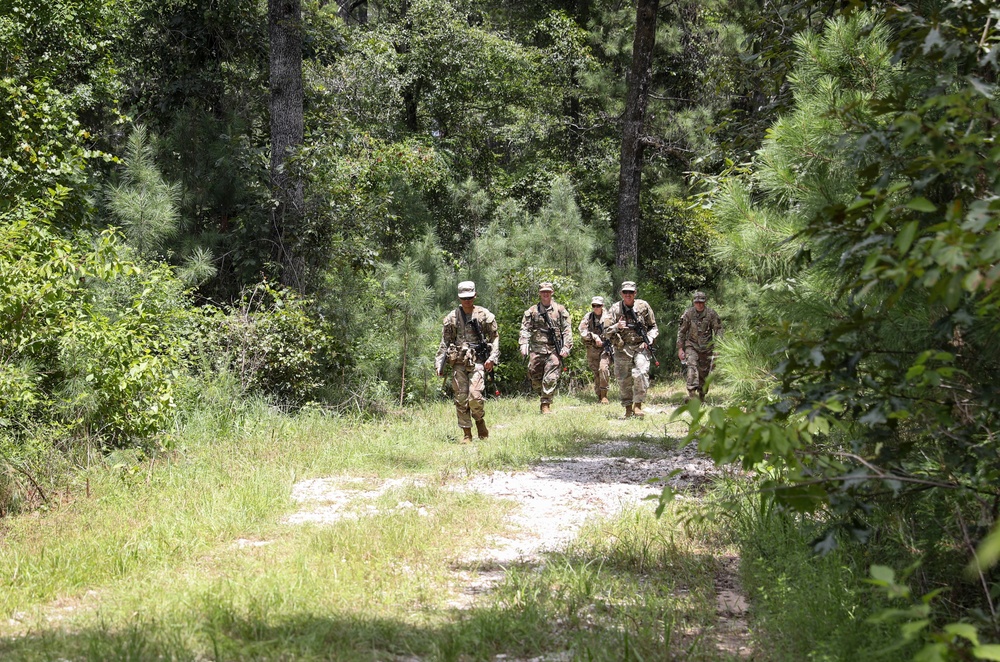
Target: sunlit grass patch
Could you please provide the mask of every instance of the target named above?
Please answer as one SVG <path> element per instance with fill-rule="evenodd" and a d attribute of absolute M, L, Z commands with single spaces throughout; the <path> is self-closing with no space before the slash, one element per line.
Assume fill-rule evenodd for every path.
<path fill-rule="evenodd" d="M 647 509 L 623 512 L 619 517 L 592 521 L 566 551 L 549 555 L 544 564 L 513 567 L 487 603 L 472 611 L 461 627 L 491 652 L 519 656 L 566 652 L 574 659 L 719 659 L 705 635 L 715 620 L 714 561 L 710 551 L 687 538 L 670 513 L 659 520 Z"/>
<path fill-rule="evenodd" d="M 443 401 L 374 422 L 310 411 L 290 418 L 261 405 L 240 411 L 236 421 L 193 417 L 172 451 L 157 458 L 120 456 L 87 470 L 92 494 L 46 513 L 10 520 L 0 558 L 0 578 L 9 589 L 0 596 L 0 629 L 20 637 L 0 640 L 0 654 L 23 659 L 248 659 L 387 659 L 411 654 L 425 659 L 488 659 L 499 652 L 529 656 L 570 651 L 576 657 L 618 658 L 623 646 L 655 658 L 667 651 L 699 651 L 691 632 L 711 621 L 702 611 L 704 576 L 711 569 L 697 548 L 686 548 L 670 520 L 634 512 L 589 526 L 566 552 L 549 556 L 542 567 L 508 569 L 495 594 L 456 601 L 477 569 L 464 558 L 511 528 L 504 516 L 514 503 L 452 488 L 477 474 L 525 469 L 544 459 L 580 455 L 611 439 L 624 440 L 623 453 L 638 459 L 670 448 L 656 421 L 618 420 L 605 407 L 559 396 L 551 416 L 539 415 L 536 399 L 501 398 L 486 405 L 491 438 L 459 446 L 453 405 Z M 314 505 L 293 500 L 294 487 L 308 481 L 326 481 L 331 489 L 353 490 L 350 516 L 321 524 L 289 524 L 290 516 Z M 20 623 L 5 620 L 17 612 Z"/>

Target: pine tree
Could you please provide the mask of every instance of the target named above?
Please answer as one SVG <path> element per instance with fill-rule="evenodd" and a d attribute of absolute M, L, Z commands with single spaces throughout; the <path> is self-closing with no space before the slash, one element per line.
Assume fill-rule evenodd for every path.
<path fill-rule="evenodd" d="M 541 274 L 553 274 L 564 283 L 556 297 L 563 303 L 582 303 L 595 294 L 606 292 L 610 282 L 607 270 L 594 257 L 597 246 L 594 232 L 583 221 L 571 182 L 566 177 L 558 177 L 551 183 L 549 199 L 538 215 L 532 217 L 517 203 L 508 201 L 497 209 L 492 222 L 481 236 L 474 241 L 469 258 L 470 277 L 474 278 L 484 300 L 491 300 L 498 284 L 510 280 L 511 274 L 518 274 L 524 288 L 525 305 L 536 296 L 537 281 L 544 279 Z"/>
<path fill-rule="evenodd" d="M 123 228 L 129 243 L 143 258 L 156 259 L 163 255 L 167 240 L 177 234 L 179 218 L 178 208 L 181 196 L 180 184 L 168 184 L 163 178 L 155 163 L 155 151 L 145 126 L 137 125 L 128 139 L 127 153 L 124 160 L 125 167 L 120 183 L 110 188 L 109 195 L 109 208 L 114 218 Z"/>
<path fill-rule="evenodd" d="M 156 163 L 154 145 L 145 126 L 137 125 L 129 137 L 124 162 L 125 166 L 119 182 L 108 189 L 108 207 L 112 217 L 124 230 L 128 245 L 144 260 L 152 262 L 166 261 L 174 255 L 170 241 L 178 235 L 181 221 L 179 209 L 182 193 L 181 184 L 166 182 Z M 195 245 L 185 254 L 176 270 L 177 276 L 187 285 L 199 285 L 215 275 L 214 257 L 209 249 Z"/>
<path fill-rule="evenodd" d="M 427 277 L 421 270 L 416 260 L 410 257 L 406 257 L 391 268 L 383 284 L 385 294 L 384 303 L 386 312 L 399 343 L 400 382 L 399 401 L 400 407 L 404 404 L 406 392 L 408 363 L 414 356 L 426 358 L 427 347 L 430 343 L 428 331 L 431 312 L 437 313 L 430 305 L 433 299 L 433 290 L 428 286 Z"/>
<path fill-rule="evenodd" d="M 833 246 L 819 246 L 801 235 L 818 213 L 829 206 L 850 204 L 859 184 L 855 165 L 867 157 L 854 151 L 845 137 L 860 118 L 872 118 L 872 103 L 890 95 L 901 68 L 892 62 L 886 26 L 874 22 L 871 13 L 860 13 L 854 17 L 831 20 L 823 34 L 803 33 L 795 38 L 799 56 L 790 79 L 796 104 L 793 110 L 775 122 L 751 164 L 719 182 L 712 206 L 722 235 L 714 250 L 731 275 L 723 287 L 729 301 L 737 302 L 727 316 L 731 327 L 744 329 L 746 333 L 729 333 L 719 371 L 727 375 L 744 396 L 768 391 L 774 351 L 782 344 L 781 336 L 768 333 L 786 324 L 809 324 L 820 334 L 825 326 L 845 317 L 850 302 L 829 295 L 845 286 L 849 274 L 843 269 L 843 255 Z M 852 109 L 850 117 L 842 114 L 845 107 Z"/>

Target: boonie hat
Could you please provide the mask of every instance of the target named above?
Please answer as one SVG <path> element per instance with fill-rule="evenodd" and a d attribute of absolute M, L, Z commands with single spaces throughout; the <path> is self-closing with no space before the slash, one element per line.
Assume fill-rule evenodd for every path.
<path fill-rule="evenodd" d="M 600 296 L 594 296 L 592 299 L 592 306 L 603 306 L 604 304 L 604 298 Z"/>
<path fill-rule="evenodd" d="M 622 292 L 636 292 L 636 286 L 635 282 L 629 281 L 624 281 L 620 288 Z"/>
<path fill-rule="evenodd" d="M 458 298 L 468 298 L 476 296 L 475 282 L 471 281 L 463 281 L 458 284 Z"/>
<path fill-rule="evenodd" d="M 693 302 L 706 302 L 707 298 L 706 294 L 702 291 L 696 291 L 693 296 Z"/>
<path fill-rule="evenodd" d="M 548 282 L 543 282 L 539 284 L 539 292 L 546 291 L 554 291 L 552 283 Z"/>

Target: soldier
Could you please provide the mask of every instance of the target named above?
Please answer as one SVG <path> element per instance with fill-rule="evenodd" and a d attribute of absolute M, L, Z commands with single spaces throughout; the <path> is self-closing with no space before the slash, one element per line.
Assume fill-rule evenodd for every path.
<path fill-rule="evenodd" d="M 693 297 L 693 307 L 687 309 L 681 317 L 677 339 L 678 358 L 686 365 L 686 379 L 687 395 L 685 403 L 694 397 L 705 399 L 705 381 L 714 366 L 714 347 L 717 340 L 721 339 L 723 332 L 721 320 L 715 311 L 706 307 L 707 296 L 703 291 L 696 291 Z"/>
<path fill-rule="evenodd" d="M 615 375 L 620 387 L 621 402 L 625 408 L 625 417 L 644 417 L 642 406 L 648 388 L 650 363 L 652 357 L 650 345 L 654 342 L 658 334 L 654 313 L 648 303 L 636 297 L 636 284 L 626 280 L 621 286 L 622 301 L 613 304 L 605 317 L 605 336 L 612 342 L 615 349 L 614 357 Z"/>
<path fill-rule="evenodd" d="M 579 326 L 579 332 L 586 349 L 588 364 L 594 375 L 594 383 L 595 393 L 601 404 L 608 404 L 607 393 L 609 381 L 609 366 L 612 359 L 611 344 L 605 342 L 604 323 L 604 298 L 596 295 L 592 300 L 592 312 L 584 316 Z"/>
<path fill-rule="evenodd" d="M 523 315 L 519 339 L 520 351 L 523 356 L 530 356 L 528 368 L 533 390 L 540 394 L 540 413 L 545 414 L 551 413 L 551 404 L 560 374 L 562 365 L 562 360 L 568 356 L 572 347 L 571 323 L 570 316 L 565 307 L 552 301 L 553 287 L 551 283 L 545 282 L 539 285 L 540 303 L 527 309 Z"/>
<path fill-rule="evenodd" d="M 494 315 L 484 307 L 475 305 L 476 290 L 474 281 L 465 281 L 458 284 L 458 295 L 461 305 L 444 317 L 442 339 L 435 361 L 438 376 L 443 376 L 445 362 L 453 366 L 452 383 L 459 427 L 463 430 L 462 444 L 472 442 L 471 426 L 474 419 L 479 439 L 485 439 L 490 435 L 484 420 L 484 397 L 485 373 L 491 371 L 499 358 L 499 345 L 498 326 Z"/>

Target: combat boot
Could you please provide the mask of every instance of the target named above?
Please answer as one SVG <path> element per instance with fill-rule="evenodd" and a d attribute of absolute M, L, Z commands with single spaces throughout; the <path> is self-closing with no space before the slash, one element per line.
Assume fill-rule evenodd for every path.
<path fill-rule="evenodd" d="M 463 439 L 458 443 L 463 444 L 470 444 L 473 440 L 471 428 L 462 428 L 463 432 Z"/>
<path fill-rule="evenodd" d="M 485 439 L 489 437 L 489 432 L 484 420 L 480 419 L 475 421 L 478 437 L 480 439 Z"/>
<path fill-rule="evenodd" d="M 684 401 L 686 405 L 691 399 L 699 398 L 699 393 L 697 389 L 688 389 L 687 396 Z"/>
<path fill-rule="evenodd" d="M 551 414 L 551 407 L 549 403 L 541 403 L 540 406 L 540 413 L 543 414 Z"/>
<path fill-rule="evenodd" d="M 643 418 L 645 414 L 642 409 L 642 403 L 634 403 L 632 407 L 633 415 L 638 418 Z"/>
<path fill-rule="evenodd" d="M 625 419 L 632 418 L 634 415 L 633 404 L 629 403 L 624 405 L 625 407 Z"/>
<path fill-rule="evenodd" d="M 599 392 L 599 403 L 603 405 L 609 404 L 609 401 L 607 397 L 607 391 L 608 390 L 604 389 Z"/>

